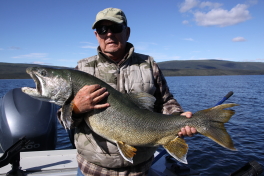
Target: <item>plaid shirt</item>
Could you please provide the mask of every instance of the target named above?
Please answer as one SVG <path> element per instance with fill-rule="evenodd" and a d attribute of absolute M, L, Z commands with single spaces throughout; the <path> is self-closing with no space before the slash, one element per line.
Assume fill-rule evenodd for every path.
<path fill-rule="evenodd" d="M 148 174 L 148 171 L 151 166 L 152 160 L 153 162 L 153 157 L 151 158 L 147 161 L 143 163 L 133 166 L 122 168 L 115 168 L 117 169 L 109 168 L 105 168 L 89 162 L 81 157 L 81 155 L 77 154 L 77 158 L 78 166 L 82 172 L 85 176 L 144 176 Z"/>

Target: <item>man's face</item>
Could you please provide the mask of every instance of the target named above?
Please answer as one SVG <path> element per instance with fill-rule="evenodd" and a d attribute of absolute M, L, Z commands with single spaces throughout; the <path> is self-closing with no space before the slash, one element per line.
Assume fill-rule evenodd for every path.
<path fill-rule="evenodd" d="M 111 29 L 107 29 L 109 30 L 105 33 L 107 34 L 98 34 L 95 30 L 95 34 L 102 52 L 111 58 L 115 60 L 118 60 L 123 59 L 118 57 L 123 57 L 123 55 L 125 51 L 126 43 L 129 37 L 130 33 L 130 28 L 128 27 L 124 29 L 123 30 L 123 31 L 119 33 L 112 33 Z M 98 26 L 109 26 L 117 23 L 105 20 L 100 22 L 99 22 Z"/>

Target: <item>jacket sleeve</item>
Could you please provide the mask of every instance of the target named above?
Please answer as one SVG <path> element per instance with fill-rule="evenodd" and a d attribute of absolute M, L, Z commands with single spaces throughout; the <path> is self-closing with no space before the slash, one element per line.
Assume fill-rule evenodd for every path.
<path fill-rule="evenodd" d="M 166 81 L 161 71 L 156 62 L 153 62 L 153 66 L 152 64 L 153 69 L 154 79 L 155 81 L 156 91 L 154 95 L 156 98 L 155 108 L 157 112 L 160 112 L 164 114 L 168 114 L 179 113 L 184 112 L 181 106 L 180 105 L 170 92 Z"/>

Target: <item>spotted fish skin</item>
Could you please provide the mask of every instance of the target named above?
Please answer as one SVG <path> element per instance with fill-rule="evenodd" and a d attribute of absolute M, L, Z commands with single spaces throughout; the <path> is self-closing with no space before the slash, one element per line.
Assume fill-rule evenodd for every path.
<path fill-rule="evenodd" d="M 110 107 L 104 109 L 94 110 L 86 114 L 84 118 L 87 124 L 94 132 L 108 140 L 116 143 L 120 153 L 125 159 L 133 163 L 133 158 L 136 153 L 136 149 L 132 146 L 138 146 L 155 147 L 161 145 L 175 158 L 183 163 L 187 163 L 186 156 L 188 150 L 188 146 L 185 141 L 177 136 L 182 127 L 188 126 L 196 128 L 198 132 L 208 137 L 222 146 L 231 150 L 236 150 L 231 138 L 223 125 L 236 113 L 232 110 L 224 110 L 238 104 L 225 104 L 213 107 L 209 109 L 199 111 L 193 114 L 192 118 L 188 118 L 178 115 L 166 115 L 150 111 L 156 99 L 147 93 L 123 94 L 116 90 L 106 83 L 99 79 L 87 73 L 75 70 L 67 69 L 58 69 L 46 67 L 31 67 L 26 70 L 34 80 L 36 84 L 36 89 L 26 87 L 22 88 L 23 92 L 37 99 L 50 102 L 62 106 L 62 115 L 63 123 L 65 128 L 70 128 L 72 111 L 72 101 L 77 92 L 84 86 L 98 84 L 102 87 L 105 87 L 110 95 L 100 103 L 109 103 Z"/>

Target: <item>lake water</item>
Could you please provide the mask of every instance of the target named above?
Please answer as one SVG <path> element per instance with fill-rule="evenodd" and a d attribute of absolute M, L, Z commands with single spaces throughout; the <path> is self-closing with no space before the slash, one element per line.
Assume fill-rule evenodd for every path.
<path fill-rule="evenodd" d="M 228 99 L 225 103 L 236 103 L 241 105 L 231 108 L 237 112 L 225 126 L 231 136 L 238 151 L 231 151 L 224 148 L 207 138 L 198 134 L 193 137 L 187 137 L 185 138 L 189 146 L 189 150 L 187 158 L 189 167 L 201 173 L 201 175 L 220 175 L 218 176 L 228 175 L 240 168 L 249 161 L 255 160 L 264 166 L 264 113 L 264 75 L 251 75 L 249 76 L 197 76 L 175 77 L 166 77 L 170 90 L 179 103 L 181 104 L 185 111 L 190 111 L 194 112 L 212 107 L 226 95 L 229 91 L 233 91 L 234 95 Z M 33 80 L 0 80 L 0 98 L 11 89 L 18 87 L 29 86 L 35 86 Z M 68 137 L 64 130 L 58 124 L 58 149 L 67 149 L 71 147 Z"/>

